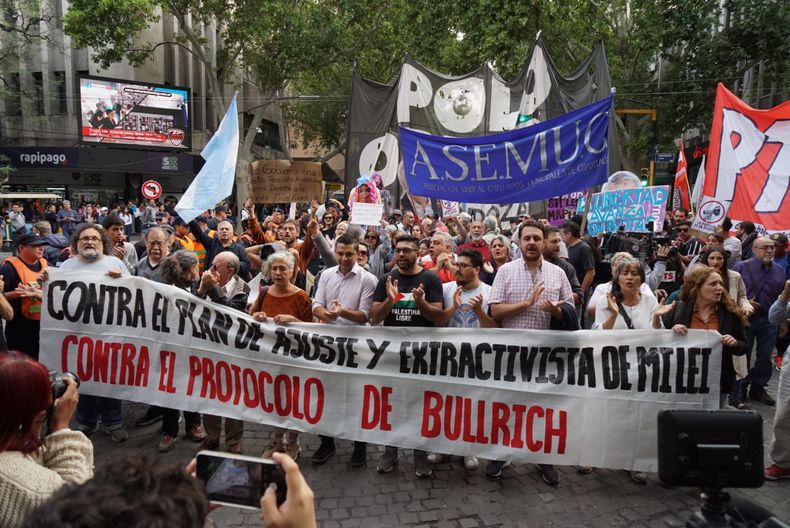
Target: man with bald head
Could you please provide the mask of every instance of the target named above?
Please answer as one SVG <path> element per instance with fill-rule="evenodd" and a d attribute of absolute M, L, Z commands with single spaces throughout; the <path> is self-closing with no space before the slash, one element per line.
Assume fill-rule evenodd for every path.
<path fill-rule="evenodd" d="M 740 409 L 745 408 L 744 397 L 747 387 L 750 398 L 766 405 L 773 406 L 776 401 L 764 390 L 772 375 L 771 355 L 777 338 L 778 327 L 768 320 L 768 311 L 783 289 L 785 280 L 783 268 L 774 262 L 775 248 L 774 242 L 769 237 L 759 237 L 754 242 L 752 248 L 753 256 L 747 260 L 737 262 L 732 268 L 742 275 L 746 288 L 747 296 L 754 308 L 747 329 L 747 337 L 748 345 L 747 360 L 751 361 L 752 346 L 757 342 L 755 359 L 747 377 L 734 383 L 730 398 L 730 405 Z"/>
<path fill-rule="evenodd" d="M 201 228 L 196 220 L 192 220 L 189 224 L 190 230 L 196 241 L 201 243 L 206 249 L 206 262 L 211 263 L 218 254 L 225 251 L 233 253 L 238 257 L 240 262 L 239 266 L 238 275 L 245 280 L 249 279 L 250 263 L 243 245 L 234 241 L 233 226 L 229 221 L 223 221 L 218 223 L 216 231 L 213 237 L 209 237 Z"/>

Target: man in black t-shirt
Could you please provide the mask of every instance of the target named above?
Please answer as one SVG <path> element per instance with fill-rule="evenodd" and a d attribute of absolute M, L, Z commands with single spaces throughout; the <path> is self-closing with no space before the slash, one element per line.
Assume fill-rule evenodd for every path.
<path fill-rule="evenodd" d="M 435 322 L 443 313 L 443 292 L 441 280 L 434 272 L 422 268 L 418 263 L 419 240 L 411 236 L 403 236 L 396 239 L 394 253 L 395 268 L 379 280 L 374 294 L 370 314 L 370 322 L 374 325 L 381 323 L 385 326 L 433 327 Z M 377 472 L 389 473 L 399 461 L 399 453 L 397 447 L 387 446 L 378 463 Z M 433 473 L 427 459 L 427 451 L 414 449 L 415 472 L 418 477 L 428 477 Z"/>

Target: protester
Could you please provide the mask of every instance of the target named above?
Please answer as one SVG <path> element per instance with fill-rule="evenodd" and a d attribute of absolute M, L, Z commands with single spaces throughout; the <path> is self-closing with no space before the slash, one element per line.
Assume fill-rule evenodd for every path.
<path fill-rule="evenodd" d="M 742 244 L 739 238 L 731 234 L 732 226 L 732 222 L 729 217 L 725 217 L 719 231 L 723 239 L 723 247 L 729 254 L 729 262 L 730 268 L 735 263 L 741 260 L 742 252 Z"/>
<path fill-rule="evenodd" d="M 17 256 L 17 243 L 19 238 L 28 232 L 26 226 L 27 221 L 23 213 L 21 203 L 15 203 L 12 205 L 12 209 L 8 214 L 8 220 L 10 225 L 10 229 L 13 255 Z"/>
<path fill-rule="evenodd" d="M 143 235 L 143 239 L 145 243 L 146 251 L 140 260 L 137 265 L 136 275 L 148 279 L 158 282 L 162 282 L 161 266 L 162 260 L 170 254 L 170 247 L 167 242 L 168 236 L 164 229 L 156 226 L 145 231 Z"/>
<path fill-rule="evenodd" d="M 62 380 L 66 385 L 65 393 L 53 402 L 50 376 L 45 366 L 23 355 L 0 353 L 0 422 L 0 526 L 11 528 L 21 526 L 29 514 L 66 483 L 71 482 L 79 483 L 91 478 L 93 470 L 93 445 L 81 432 L 69 430 L 69 425 L 79 398 L 76 383 L 67 376 Z M 47 427 L 49 433 L 42 439 L 42 427 Z"/>
<path fill-rule="evenodd" d="M 321 323 L 348 326 L 363 326 L 367 324 L 374 292 L 378 281 L 376 277 L 363 269 L 358 262 L 360 246 L 356 239 L 348 233 L 337 238 L 335 242 L 335 254 L 338 265 L 323 270 L 312 305 L 312 313 Z M 332 437 L 321 436 L 321 444 L 312 457 L 314 463 L 323 464 L 336 452 L 335 442 Z M 366 442 L 355 441 L 350 464 L 355 467 L 362 467 L 366 461 Z"/>
<path fill-rule="evenodd" d="M 484 261 L 485 262 L 490 260 L 490 248 L 484 239 L 484 227 L 483 222 L 479 220 L 471 221 L 469 232 L 469 239 L 467 242 L 463 243 L 458 246 L 458 253 L 467 248 L 472 249 L 480 253 Z"/>
<path fill-rule="evenodd" d="M 116 212 L 105 217 L 102 223 L 103 228 L 107 231 L 111 246 L 113 255 L 120 259 L 124 263 L 130 274 L 135 274 L 136 268 L 138 261 L 137 255 L 133 245 L 126 240 L 125 227 L 124 220 Z"/>
<path fill-rule="evenodd" d="M 394 253 L 395 268 L 385 276 L 379 279 L 374 295 L 369 321 L 374 325 L 381 323 L 385 326 L 406 327 L 434 327 L 434 321 L 442 312 L 443 293 L 441 280 L 435 273 L 420 266 L 417 260 L 418 240 L 406 234 L 396 239 Z M 385 451 L 378 461 L 377 471 L 381 473 L 390 473 L 401 459 L 397 446 L 386 446 Z M 430 476 L 433 470 L 428 462 L 426 451 L 414 449 L 415 474 L 422 479 Z"/>
<path fill-rule="evenodd" d="M 596 307 L 594 328 L 607 330 L 616 329 L 648 329 L 653 327 L 654 313 L 661 315 L 675 308 L 673 304 L 659 307 L 655 296 L 642 294 L 641 290 L 645 277 L 644 271 L 640 262 L 632 257 L 625 257 L 618 260 L 611 284 L 611 291 L 599 297 Z"/>
<path fill-rule="evenodd" d="M 253 318 L 258 321 L 264 321 L 271 318 L 274 323 L 281 325 L 297 322 L 312 322 L 312 312 L 310 300 L 305 291 L 294 285 L 292 281 L 298 270 L 295 256 L 290 251 L 277 251 L 267 257 L 262 267 L 262 275 L 271 281 L 271 285 L 261 290 L 251 310 Z M 274 452 L 285 452 L 294 460 L 298 459 L 301 452 L 301 446 L 299 442 L 299 431 L 286 429 L 281 427 L 275 427 L 271 439 L 271 443 L 263 452 L 262 456 L 269 459 Z"/>
<path fill-rule="evenodd" d="M 240 260 L 240 268 L 239 275 L 246 280 L 249 280 L 250 263 L 243 245 L 233 240 L 233 225 L 228 221 L 223 221 L 218 224 L 216 233 L 212 236 L 207 235 L 201 228 L 195 220 L 189 223 L 190 231 L 196 241 L 203 245 L 206 249 L 206 262 L 213 262 L 215 256 L 222 251 L 229 251 L 235 254 Z"/>
<path fill-rule="evenodd" d="M 734 367 L 733 356 L 741 356 L 747 353 L 747 343 L 744 330 L 746 323 L 746 317 L 725 290 L 721 271 L 712 268 L 700 266 L 687 277 L 681 292 L 681 300 L 673 310 L 665 314 L 659 312 L 654 315 L 654 324 L 659 324 L 658 317 L 663 317 L 663 326 L 681 335 L 685 335 L 689 329 L 715 330 L 721 334 L 722 351 L 720 385 L 720 408 L 725 408 L 727 397 L 734 385 L 736 373 Z"/>
<path fill-rule="evenodd" d="M 786 235 L 782 233 L 772 233 L 769 238 L 773 241 L 775 248 L 774 262 L 780 266 L 784 272 L 785 278 L 790 280 L 790 263 L 788 259 L 787 249 L 788 239 Z"/>
<path fill-rule="evenodd" d="M 542 224 L 529 220 L 520 225 L 518 235 L 522 259 L 512 261 L 500 266 L 493 283 L 489 302 L 492 317 L 504 328 L 511 328 L 543 330 L 549 329 L 552 317 L 560 320 L 566 317 L 562 304 L 566 302 L 575 314 L 572 290 L 563 270 L 543 260 L 542 254 L 545 237 L 545 230 Z M 538 464 L 542 479 L 548 484 L 556 486 L 559 482 L 559 476 L 553 465 Z M 510 461 L 492 461 L 486 469 L 486 475 L 490 478 L 500 478 L 504 468 L 509 465 Z"/>
<path fill-rule="evenodd" d="M 561 226 L 562 239 L 567 248 L 569 261 L 573 266 L 576 271 L 577 279 L 581 286 L 584 295 L 587 295 L 593 283 L 595 276 L 595 261 L 593 252 L 589 245 L 581 239 L 582 234 L 580 226 L 574 222 L 566 222 Z M 582 298 L 582 304 L 586 299 Z"/>
<path fill-rule="evenodd" d="M 489 243 L 490 251 L 490 259 L 485 263 L 481 277 L 483 281 L 490 285 L 492 285 L 498 270 L 504 265 L 512 260 L 513 256 L 513 251 L 511 243 L 508 237 L 500 234 L 493 237 Z"/>
<path fill-rule="evenodd" d="M 700 255 L 699 263 L 717 270 L 721 273 L 725 290 L 747 318 L 750 316 L 754 309 L 747 296 L 744 281 L 739 273 L 728 268 L 729 259 L 726 250 L 721 246 L 713 246 L 705 249 Z"/>
<path fill-rule="evenodd" d="M 732 269 L 741 274 L 746 288 L 746 293 L 754 309 L 749 321 L 747 332 L 748 347 L 747 352 L 747 362 L 751 362 L 751 351 L 756 341 L 756 355 L 748 376 L 735 382 L 730 399 L 730 405 L 740 408 L 745 408 L 744 401 L 748 387 L 748 396 L 752 399 L 769 406 L 775 405 L 775 400 L 764 390 L 772 375 L 771 355 L 777 338 L 778 328 L 768 320 L 768 310 L 781 292 L 785 281 L 783 270 L 773 260 L 776 245 L 768 238 L 760 237 L 755 239 L 752 247 L 753 257 L 735 264 Z"/>
<path fill-rule="evenodd" d="M 776 409 L 773 420 L 773 432 L 770 447 L 770 459 L 774 462 L 765 469 L 765 478 L 771 480 L 790 479 L 790 367 L 786 361 L 782 368 L 776 394 Z M 790 301 L 790 280 L 787 280 L 780 295 L 772 305 L 769 311 L 769 321 L 776 326 L 787 321 L 790 316 L 790 309 L 787 305 Z"/>
<path fill-rule="evenodd" d="M 735 233 L 740 240 L 742 251 L 741 260 L 747 260 L 753 257 L 753 245 L 758 236 L 755 224 L 749 221 L 744 221 L 739 224 L 739 226 Z"/>
<path fill-rule="evenodd" d="M 597 285 L 591 296 L 587 308 L 587 315 L 594 319 L 596 314 L 596 310 L 602 298 L 605 298 L 608 293 L 612 291 L 612 281 Z M 613 276 L 621 260 L 626 259 L 633 259 L 633 256 L 627 252 L 618 252 L 611 256 L 610 262 Z M 647 275 L 645 275 L 640 285 L 640 294 L 644 297 L 651 297 L 656 298 L 647 283 Z"/>
<path fill-rule="evenodd" d="M 455 282 L 454 255 L 452 249 L 452 238 L 448 233 L 437 232 L 431 237 L 430 248 L 430 260 L 425 261 L 422 265 L 426 269 L 434 271 L 438 276 L 442 283 Z"/>
<path fill-rule="evenodd" d="M 0 267 L 0 272 L 4 285 L 4 296 L 13 310 L 13 316 L 5 326 L 5 340 L 9 350 L 20 351 L 37 360 L 39 356 L 39 344 L 41 309 L 41 288 L 42 274 L 46 272 L 48 263 L 43 257 L 44 240 L 35 234 L 27 233 L 17 239 L 18 255 L 7 258 Z"/>
<path fill-rule="evenodd" d="M 190 293 L 196 294 L 198 289 L 198 282 L 200 278 L 199 263 L 196 254 L 185 251 L 179 251 L 164 258 L 161 264 L 161 274 L 163 283 L 173 285 Z M 160 452 L 166 452 L 172 450 L 177 439 L 179 428 L 179 418 L 181 411 L 162 407 L 162 419 L 161 438 L 156 450 Z M 183 411 L 185 426 L 185 436 L 194 442 L 201 443 L 206 439 L 206 434 L 201 424 L 201 416 L 198 412 Z"/>
<path fill-rule="evenodd" d="M 49 266 L 57 266 L 59 261 L 67 257 L 70 253 L 69 246 L 69 241 L 63 234 L 53 234 L 51 230 L 51 226 L 49 222 L 37 222 L 33 226 L 32 233 L 40 236 L 44 242 L 44 251 L 43 256 L 47 261 Z"/>
<path fill-rule="evenodd" d="M 689 220 L 682 220 L 675 223 L 677 234 L 677 241 L 679 245 L 678 251 L 680 259 L 685 266 L 688 266 L 697 255 L 703 250 L 705 243 L 697 237 L 691 235 L 690 231 L 692 224 Z"/>
<path fill-rule="evenodd" d="M 572 289 L 575 307 L 579 312 L 582 308 L 582 304 L 584 297 L 584 292 L 578 280 L 575 269 L 572 264 L 560 256 L 562 243 L 561 237 L 559 229 L 553 226 L 545 226 L 546 238 L 543 249 L 543 258 L 547 261 L 563 269 L 570 284 Z"/>

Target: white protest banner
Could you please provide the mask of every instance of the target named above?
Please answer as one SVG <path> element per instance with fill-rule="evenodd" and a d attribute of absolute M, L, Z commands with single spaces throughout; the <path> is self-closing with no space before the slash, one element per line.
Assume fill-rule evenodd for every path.
<path fill-rule="evenodd" d="M 74 371 L 81 378 L 83 393 L 142 402 L 373 443 L 493 459 L 651 471 L 657 471 L 657 414 L 662 408 L 718 409 L 721 356 L 720 336 L 717 332 L 692 330 L 684 336 L 665 331 L 586 331 L 570 332 L 462 329 L 354 327 L 317 324 L 276 325 L 255 322 L 246 314 L 199 299 L 182 290 L 136 277 L 115 279 L 97 274 L 51 270 L 44 292 L 41 328 L 41 361 L 51 369 Z"/>
<path fill-rule="evenodd" d="M 350 221 L 352 224 L 365 225 L 371 225 L 378 226 L 382 218 L 384 204 L 380 203 L 371 203 L 357 202 L 353 204 Z"/>

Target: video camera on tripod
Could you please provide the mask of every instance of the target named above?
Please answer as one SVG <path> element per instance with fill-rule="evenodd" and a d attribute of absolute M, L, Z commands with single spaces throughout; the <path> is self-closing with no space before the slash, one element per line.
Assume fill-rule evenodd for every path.
<path fill-rule="evenodd" d="M 659 477 L 665 484 L 673 486 L 693 486 L 701 488 L 700 508 L 686 523 L 687 528 L 727 527 L 740 528 L 790 528 L 787 524 L 776 518 L 770 511 L 743 497 L 733 496 L 723 491 L 723 487 L 736 487 L 759 488 L 764 481 L 762 418 L 756 411 L 707 411 L 665 410 L 660 412 L 658 418 Z"/>

